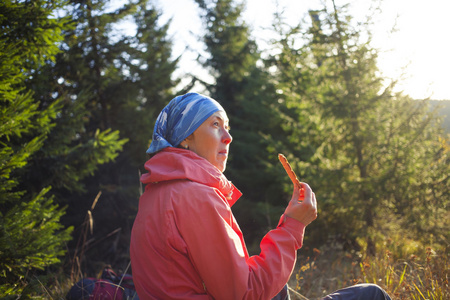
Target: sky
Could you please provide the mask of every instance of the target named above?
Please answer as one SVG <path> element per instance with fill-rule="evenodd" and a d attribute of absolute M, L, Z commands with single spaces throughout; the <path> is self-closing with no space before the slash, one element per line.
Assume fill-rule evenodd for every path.
<path fill-rule="evenodd" d="M 381 13 L 376 17 L 373 29 L 373 46 L 379 49 L 379 68 L 384 77 L 398 79 L 397 91 L 402 91 L 415 99 L 421 99 L 450 100 L 450 35 L 448 31 L 450 27 L 450 0 L 383 0 L 381 4 Z M 204 71 L 201 66 L 194 62 L 199 52 L 204 54 L 204 46 L 201 41 L 203 30 L 199 14 L 199 10 L 194 0 L 155 0 L 154 2 L 163 14 L 160 21 L 172 20 L 169 33 L 174 43 L 173 56 L 182 55 L 179 67 L 178 74 L 191 73 L 200 74 Z M 263 29 L 269 27 L 273 19 L 273 14 L 276 10 L 276 2 L 284 11 L 284 15 L 289 23 L 293 25 L 298 24 L 306 15 L 309 9 L 322 9 L 321 0 L 248 0 L 243 16 L 244 21 L 252 28 L 254 37 L 264 46 L 264 40 L 267 40 L 268 31 Z M 357 20 L 364 20 L 372 0 L 336 0 L 337 5 L 349 3 L 352 16 Z M 392 34 L 391 30 L 395 24 L 397 31 Z M 329 5 L 332 0 L 323 0 Z"/>

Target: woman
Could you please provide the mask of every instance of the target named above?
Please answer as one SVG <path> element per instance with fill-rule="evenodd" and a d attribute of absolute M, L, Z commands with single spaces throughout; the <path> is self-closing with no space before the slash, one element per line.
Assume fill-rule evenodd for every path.
<path fill-rule="evenodd" d="M 278 300 L 287 297 L 286 284 L 293 270 L 296 260 L 296 252 L 302 245 L 305 227 L 317 217 L 317 206 L 315 196 L 310 187 L 304 182 L 299 190 L 294 186 L 293 195 L 276 229 L 271 230 L 261 241 L 261 254 L 249 257 L 241 231 L 231 211 L 231 207 L 242 194 L 222 173 L 225 169 L 232 137 L 229 132 L 229 120 L 224 110 L 217 101 L 197 93 L 190 93 L 175 98 L 162 110 L 156 122 L 150 147 L 146 152 L 152 157 L 144 164 L 149 173 L 142 175 L 141 180 L 146 186 L 145 193 L 141 196 L 138 213 L 133 227 L 131 241 L 131 258 L 134 282 L 140 299 L 271 299 L 276 296 Z"/>

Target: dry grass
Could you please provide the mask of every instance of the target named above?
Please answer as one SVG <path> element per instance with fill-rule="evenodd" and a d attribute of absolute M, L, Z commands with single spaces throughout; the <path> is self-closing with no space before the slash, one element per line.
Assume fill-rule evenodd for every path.
<path fill-rule="evenodd" d="M 418 299 L 443 300 L 450 299 L 450 291 L 449 284 L 450 268 L 449 251 L 448 247 L 437 250 L 430 247 L 425 247 L 418 250 L 417 254 L 411 254 L 406 257 L 399 257 L 385 246 L 384 249 L 379 250 L 378 255 L 374 257 L 365 257 L 360 253 L 348 253 L 335 249 L 328 248 L 321 251 L 315 248 L 313 256 L 299 259 L 299 268 L 291 280 L 291 287 L 308 299 L 316 299 L 324 296 L 340 288 L 358 283 L 374 283 L 386 290 L 393 300 L 408 299 Z"/>

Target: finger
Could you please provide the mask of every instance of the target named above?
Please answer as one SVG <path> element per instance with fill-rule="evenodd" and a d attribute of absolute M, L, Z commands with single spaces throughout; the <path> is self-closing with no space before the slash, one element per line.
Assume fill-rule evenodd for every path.
<path fill-rule="evenodd" d="M 316 219 L 318 214 L 317 202 L 316 199 L 315 193 L 313 193 L 313 200 L 315 213 L 314 215 L 314 219 Z"/>
<path fill-rule="evenodd" d="M 300 193 L 299 189 L 295 188 L 294 188 L 292 197 L 288 203 L 287 209 L 288 208 L 293 206 L 291 205 L 295 205 L 294 204 L 299 202 L 300 197 Z"/>
<path fill-rule="evenodd" d="M 303 195 L 304 202 L 305 201 L 308 203 L 312 203 L 312 190 L 308 184 L 303 182 L 300 184 L 302 185 L 303 193 L 304 197 Z"/>
<path fill-rule="evenodd" d="M 312 192 L 312 202 L 315 209 L 317 210 L 317 204 L 316 197 L 314 192 Z"/>

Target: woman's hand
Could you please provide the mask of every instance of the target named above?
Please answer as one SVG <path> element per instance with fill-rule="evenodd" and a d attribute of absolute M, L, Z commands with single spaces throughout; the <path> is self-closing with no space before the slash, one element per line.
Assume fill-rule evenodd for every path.
<path fill-rule="evenodd" d="M 298 185 L 294 185 L 293 195 L 285 211 L 285 215 L 289 217 L 293 218 L 301 222 L 306 226 L 317 218 L 317 205 L 316 198 L 314 193 L 308 184 L 302 182 L 300 188 Z"/>

